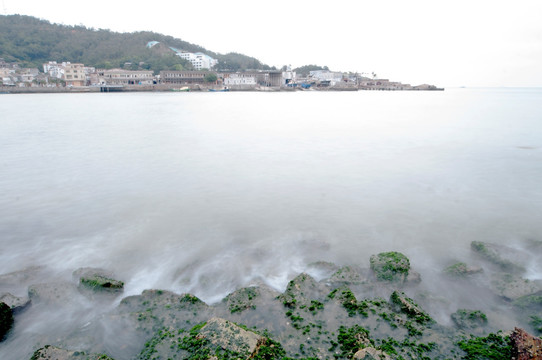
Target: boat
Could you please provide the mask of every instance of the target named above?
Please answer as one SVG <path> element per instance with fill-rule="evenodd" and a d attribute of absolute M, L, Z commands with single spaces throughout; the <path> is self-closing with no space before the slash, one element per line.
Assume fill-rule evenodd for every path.
<path fill-rule="evenodd" d="M 222 89 L 216 89 L 210 88 L 209 91 L 212 92 L 228 92 L 229 90 L 229 88 L 225 87 Z"/>
<path fill-rule="evenodd" d="M 177 92 L 189 92 L 190 90 L 190 88 L 188 87 L 181 87 L 183 88 L 174 89 L 176 88 L 172 89 L 172 91 Z"/>

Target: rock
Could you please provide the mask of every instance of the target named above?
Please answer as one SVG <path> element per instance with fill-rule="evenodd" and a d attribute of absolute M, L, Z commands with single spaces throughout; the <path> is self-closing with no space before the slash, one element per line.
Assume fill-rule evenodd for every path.
<path fill-rule="evenodd" d="M 513 305 L 518 307 L 522 309 L 533 311 L 542 311 L 542 291 L 540 291 L 535 293 L 523 296 L 516 299 L 513 303 Z"/>
<path fill-rule="evenodd" d="M 370 256 L 370 266 L 377 280 L 391 282 L 397 282 L 401 283 L 405 282 L 408 276 L 410 268 L 410 263 L 408 258 L 404 255 L 398 252 L 386 252 Z"/>
<path fill-rule="evenodd" d="M 265 343 L 265 337 L 259 335 L 253 332 L 244 329 L 230 321 L 220 318 L 211 318 L 201 329 L 199 332 L 198 338 L 203 338 L 208 340 L 213 348 L 219 348 L 244 355 L 247 358 L 252 358 L 252 355 L 256 353 L 261 345 Z"/>
<path fill-rule="evenodd" d="M 34 266 L 36 267 L 31 267 L 18 271 L 0 275 L 0 285 L 4 286 L 9 285 L 16 285 L 25 284 L 32 281 L 36 280 L 40 272 L 44 269 L 41 267 Z"/>
<path fill-rule="evenodd" d="M 110 357 L 104 354 L 91 354 L 89 355 L 84 352 L 68 350 L 56 347 L 49 345 L 47 345 L 35 351 L 30 360 L 115 360 Z"/>
<path fill-rule="evenodd" d="M 380 350 L 378 350 L 372 347 L 368 347 L 358 351 L 354 354 L 353 359 L 370 360 L 390 360 L 392 359 L 389 355 L 384 352 Z"/>
<path fill-rule="evenodd" d="M 435 321 L 419 307 L 413 300 L 409 298 L 403 293 L 399 293 L 395 290 L 390 297 L 390 304 L 394 307 L 395 311 L 399 311 L 404 313 L 408 315 L 409 317 L 414 318 L 417 323 L 421 324 L 425 324 L 434 322 Z"/>
<path fill-rule="evenodd" d="M 516 328 L 510 336 L 512 344 L 512 358 L 516 360 L 521 360 L 542 359 L 542 340 L 531 335 L 522 329 Z"/>
<path fill-rule="evenodd" d="M 225 297 L 222 301 L 225 302 L 228 308 L 232 314 L 237 312 L 241 312 L 248 309 L 256 309 L 255 299 L 260 296 L 260 291 L 258 287 L 246 287 L 238 290 L 232 293 Z"/>
<path fill-rule="evenodd" d="M 406 279 L 406 283 L 412 285 L 421 283 L 422 279 L 421 278 L 421 274 L 411 269 L 410 268 L 408 275 Z"/>
<path fill-rule="evenodd" d="M 123 291 L 124 286 L 124 282 L 114 279 L 112 274 L 104 269 L 94 268 L 80 268 L 73 273 L 73 276 L 79 280 L 80 285 L 91 290 L 98 291 L 119 292 Z"/>
<path fill-rule="evenodd" d="M 519 254 L 517 250 L 503 246 L 477 241 L 473 241 L 471 244 L 471 249 L 481 257 L 491 263 L 495 265 L 505 272 L 519 274 L 524 273 L 526 269 L 522 266 L 515 263 L 521 261 L 521 254 Z"/>
<path fill-rule="evenodd" d="M 367 283 L 368 281 L 365 276 L 363 276 L 361 270 L 350 266 L 344 266 L 335 271 L 328 280 L 328 282 L 338 284 L 344 284 L 348 285 L 363 284 Z"/>
<path fill-rule="evenodd" d="M 326 298 L 327 292 L 323 285 L 318 283 L 315 279 L 306 273 L 302 273 L 288 283 L 285 292 L 278 297 L 286 307 L 293 308 L 300 306 L 310 306 L 312 300 L 318 300 L 322 301 Z"/>
<path fill-rule="evenodd" d="M 71 302 L 81 297 L 81 296 L 77 289 L 72 283 L 66 282 L 55 282 L 51 283 L 33 284 L 28 289 L 28 296 L 33 303 L 42 303 L 63 305 L 67 302 Z"/>
<path fill-rule="evenodd" d="M 2 341 L 11 328 L 13 324 L 13 314 L 11 309 L 8 305 L 3 302 L 0 302 L 0 341 Z"/>
<path fill-rule="evenodd" d="M 443 270 L 445 274 L 451 277 L 458 278 L 464 278 L 475 274 L 482 273 L 483 269 L 480 267 L 473 267 L 469 266 L 465 263 L 461 262 L 456 263 Z"/>
<path fill-rule="evenodd" d="M 25 298 L 17 297 L 9 293 L 7 293 L 1 296 L 0 297 L 0 302 L 3 302 L 9 306 L 14 313 L 16 313 L 25 310 L 30 304 L 30 299 L 26 297 Z"/>
<path fill-rule="evenodd" d="M 539 285 L 526 279 L 524 279 L 519 276 L 507 273 L 497 273 L 491 275 L 490 288 L 495 294 L 503 297 L 509 300 L 515 300 L 523 296 L 533 294 L 542 289 Z"/>
<path fill-rule="evenodd" d="M 461 329 L 473 329 L 487 325 L 488 320 L 486 315 L 480 311 L 476 310 L 459 309 L 458 311 L 451 315 L 451 317 L 455 324 Z"/>

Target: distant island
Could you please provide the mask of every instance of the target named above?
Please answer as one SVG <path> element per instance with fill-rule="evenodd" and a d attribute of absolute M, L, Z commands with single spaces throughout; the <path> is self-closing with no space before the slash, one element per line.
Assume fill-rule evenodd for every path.
<path fill-rule="evenodd" d="M 0 17 L 0 93 L 32 92 L 153 91 L 241 91 L 260 90 L 264 91 L 319 90 L 443 90 L 433 85 L 424 84 L 415 86 L 380 78 L 374 73 L 366 73 L 331 71 L 327 66 L 307 65 L 295 68 L 285 65 L 280 69 L 264 64 L 256 58 L 236 53 L 220 54 L 182 40 L 153 32 L 118 33 L 108 30 L 55 24 L 29 16 L 12 15 Z"/>

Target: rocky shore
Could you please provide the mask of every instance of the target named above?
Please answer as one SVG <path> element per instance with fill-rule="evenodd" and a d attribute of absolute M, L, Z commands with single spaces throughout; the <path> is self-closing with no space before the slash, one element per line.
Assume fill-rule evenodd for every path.
<path fill-rule="evenodd" d="M 191 294 L 178 294 L 163 290 L 146 290 L 139 295 L 123 297 L 124 283 L 105 269 L 85 268 L 74 270 L 72 282 L 32 283 L 36 268 L 0 275 L 0 289 L 4 291 L 14 284 L 28 283 L 28 297 L 16 297 L 9 293 L 0 293 L 0 337 L 8 343 L 20 317 L 31 310 L 63 309 L 80 303 L 77 298 L 106 309 L 99 318 L 91 320 L 84 328 L 76 330 L 61 338 L 43 332 L 28 354 L 28 359 L 360 359 L 542 359 L 542 342 L 539 337 L 542 333 L 542 282 L 525 280 L 524 252 L 491 243 L 472 242 L 471 250 L 479 261 L 474 265 L 459 261 L 441 269 L 442 279 L 456 286 L 490 292 L 497 302 L 490 310 L 457 308 L 448 321 L 437 321 L 432 312 L 435 302 L 445 302 L 439 295 L 419 290 L 424 281 L 407 256 L 398 252 L 386 252 L 370 256 L 370 268 L 337 265 L 327 262 L 316 262 L 290 281 L 282 294 L 264 284 L 239 289 L 225 297 L 220 303 L 210 305 Z M 502 308 L 514 313 L 518 327 L 500 330 L 497 319 Z M 527 251 L 541 254 L 542 245 L 534 240 Z"/>

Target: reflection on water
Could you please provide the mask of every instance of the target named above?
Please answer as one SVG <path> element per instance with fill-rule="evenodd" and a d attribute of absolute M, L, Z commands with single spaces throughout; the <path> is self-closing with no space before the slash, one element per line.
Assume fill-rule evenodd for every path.
<path fill-rule="evenodd" d="M 454 89 L 443 92 L 347 92 L 247 93 L 6 95 L 0 98 L 0 167 L 1 274 L 41 265 L 42 269 L 32 281 L 70 280 L 74 269 L 85 266 L 109 268 L 126 282 L 126 295 L 138 294 L 149 287 L 192 293 L 211 303 L 237 288 L 262 282 L 282 291 L 290 279 L 316 260 L 367 266 L 370 254 L 396 249 L 408 255 L 430 289 L 434 273 L 441 270 L 445 261 L 470 257 L 469 242 L 477 240 L 520 246 L 525 239 L 540 238 L 542 223 L 538 220 L 542 209 L 541 90 Z M 27 283 L 12 285 L 0 284 L 0 293 L 8 290 L 20 296 L 25 294 Z M 534 261 L 528 265 L 531 279 L 540 278 L 540 265 Z M 15 336 L 33 332 L 30 324 L 19 324 Z M 84 322 L 76 311 L 71 318 L 77 326 Z"/>

